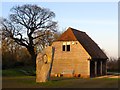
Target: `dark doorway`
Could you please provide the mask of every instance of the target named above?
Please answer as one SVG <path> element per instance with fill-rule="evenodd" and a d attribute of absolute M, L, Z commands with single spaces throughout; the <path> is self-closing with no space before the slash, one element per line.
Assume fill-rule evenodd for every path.
<path fill-rule="evenodd" d="M 95 77 L 95 62 L 94 61 L 90 61 L 90 77 Z"/>
<path fill-rule="evenodd" d="M 97 76 L 100 76 L 101 75 L 100 71 L 101 73 L 100 68 L 101 68 L 100 61 L 97 61 Z"/>

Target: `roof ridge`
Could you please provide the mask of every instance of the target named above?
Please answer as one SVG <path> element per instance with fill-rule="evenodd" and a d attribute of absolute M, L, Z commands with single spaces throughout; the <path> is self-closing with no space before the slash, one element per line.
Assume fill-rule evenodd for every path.
<path fill-rule="evenodd" d="M 79 31 L 73 28 L 69 27 L 68 30 L 70 29 L 72 32 L 76 40 L 78 40 L 76 36 L 73 31 L 73 30 L 77 31 Z"/>
<path fill-rule="evenodd" d="M 59 41 L 68 41 L 66 40 L 70 41 L 73 40 L 77 40 L 77 39 L 71 27 L 70 27 L 56 40 Z"/>
<path fill-rule="evenodd" d="M 70 27 L 67 29 L 71 28 L 69 29 L 74 30 L 82 33 L 86 33 L 86 32 L 78 30 L 79 29 L 72 28 Z"/>

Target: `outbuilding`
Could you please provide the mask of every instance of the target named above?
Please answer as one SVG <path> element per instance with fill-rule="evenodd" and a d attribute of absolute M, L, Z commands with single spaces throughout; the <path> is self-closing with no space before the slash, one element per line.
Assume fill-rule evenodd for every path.
<path fill-rule="evenodd" d="M 106 64 L 108 57 L 106 55 L 96 43 L 84 32 L 79 30 L 77 30 L 73 28 L 69 27 L 57 40 L 52 43 L 52 47 L 56 48 L 55 49 L 54 54 L 52 67 L 51 76 L 57 76 L 57 74 L 60 75 L 70 77 L 76 76 L 79 77 L 94 77 L 99 76 L 106 75 L 107 70 L 106 65 Z"/>

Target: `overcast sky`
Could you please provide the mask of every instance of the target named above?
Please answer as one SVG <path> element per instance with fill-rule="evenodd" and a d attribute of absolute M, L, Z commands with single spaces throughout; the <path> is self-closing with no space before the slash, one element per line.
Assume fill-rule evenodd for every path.
<path fill-rule="evenodd" d="M 10 12 L 10 8 L 11 8 L 16 5 L 31 4 L 37 4 L 38 6 L 48 8 L 56 14 L 55 20 L 58 21 L 59 29 L 61 31 L 65 29 L 66 28 L 70 27 L 86 32 L 100 47 L 101 48 L 105 51 L 108 57 L 113 57 L 117 58 L 118 56 L 118 3 L 116 2 L 71 2 L 73 3 L 69 2 L 21 2 L 23 3 L 17 2 L 2 2 L 2 17 L 3 17 L 7 18 Z"/>

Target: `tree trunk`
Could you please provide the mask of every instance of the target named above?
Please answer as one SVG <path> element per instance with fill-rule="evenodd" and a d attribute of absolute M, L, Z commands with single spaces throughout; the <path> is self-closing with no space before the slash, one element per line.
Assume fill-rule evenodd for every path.
<path fill-rule="evenodd" d="M 36 66 L 36 56 L 37 56 L 34 50 L 34 46 L 29 46 L 28 48 L 27 46 L 27 51 L 28 49 L 30 56 L 31 54 L 31 58 L 33 62 L 34 66 Z"/>

